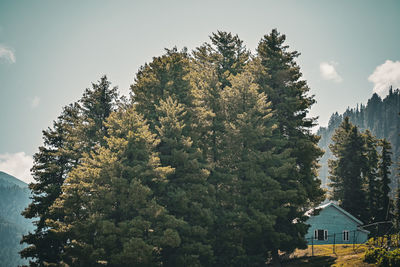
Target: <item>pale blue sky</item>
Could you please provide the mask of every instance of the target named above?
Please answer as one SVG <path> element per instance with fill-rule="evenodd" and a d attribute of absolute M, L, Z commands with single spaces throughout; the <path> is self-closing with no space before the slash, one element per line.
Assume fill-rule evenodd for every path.
<path fill-rule="evenodd" d="M 97 80 L 104 74 L 126 94 L 138 68 L 153 57 L 163 53 L 163 48 L 186 47 L 191 50 L 206 41 L 211 33 L 220 30 L 230 31 L 239 35 L 249 49 L 254 51 L 261 37 L 275 28 L 287 35 L 287 43 L 302 54 L 298 61 L 317 101 L 310 114 L 319 117 L 320 125 L 326 125 L 332 112 L 343 112 L 347 106 L 353 107 L 358 103 L 364 103 L 372 94 L 374 86 L 381 87 L 390 82 L 400 85 L 400 1 L 370 1 L 366 0 L 352 1 L 105 1 L 101 0 L 85 1 L 22 1 L 0 0 L 0 169 L 20 176 L 29 177 L 26 170 L 30 157 L 41 143 L 42 130 L 49 126 L 60 113 L 62 107 L 80 98 L 84 89 Z M 368 82 L 368 77 L 382 64 L 380 70 Z M 390 70 L 391 76 L 384 75 Z"/>

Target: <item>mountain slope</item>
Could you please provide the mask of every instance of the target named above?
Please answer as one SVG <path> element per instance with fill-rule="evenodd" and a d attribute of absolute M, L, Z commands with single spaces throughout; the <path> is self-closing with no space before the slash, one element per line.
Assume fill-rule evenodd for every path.
<path fill-rule="evenodd" d="M 13 266 L 13 267 L 27 263 L 27 261 L 20 259 L 18 252 L 22 249 L 22 245 L 19 243 L 22 237 L 22 235 L 33 229 L 31 221 L 24 218 L 21 213 L 30 201 L 30 191 L 27 184 L 10 175 L 0 171 L 0 265 L 3 267 Z"/>
<path fill-rule="evenodd" d="M 0 171 L 0 186 L 3 185 L 5 185 L 10 186 L 15 185 L 22 188 L 27 188 L 28 186 L 26 183 L 4 172 Z"/>
<path fill-rule="evenodd" d="M 335 130 L 346 116 L 349 116 L 351 122 L 359 127 L 359 129 L 363 131 L 368 129 L 379 138 L 385 138 L 391 143 L 393 152 L 392 159 L 394 163 L 391 168 L 391 182 L 390 186 L 392 189 L 397 188 L 397 184 L 398 182 L 396 178 L 397 170 L 397 164 L 400 154 L 400 118 L 399 114 L 400 110 L 400 93 L 399 89 L 396 90 L 390 90 L 389 94 L 383 100 L 375 93 L 368 101 L 366 106 L 358 104 L 356 108 L 348 108 L 343 114 L 333 113 L 327 127 L 322 127 L 318 130 L 317 134 L 321 136 L 319 146 L 326 152 L 320 161 L 321 167 L 319 175 L 323 187 L 327 188 L 329 183 L 328 159 L 333 158 L 333 156 L 329 148 L 329 146 L 332 142 L 331 138 Z"/>

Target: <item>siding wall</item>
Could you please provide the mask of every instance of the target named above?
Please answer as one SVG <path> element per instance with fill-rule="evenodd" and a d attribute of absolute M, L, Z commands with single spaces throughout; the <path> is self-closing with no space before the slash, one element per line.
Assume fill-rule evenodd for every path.
<path fill-rule="evenodd" d="M 310 224 L 310 227 L 306 236 L 305 237 L 309 244 L 311 244 L 311 240 L 314 236 L 314 230 L 321 229 L 328 230 L 328 240 L 313 240 L 314 244 L 334 244 L 334 238 L 333 234 L 335 234 L 335 244 L 353 244 L 354 239 L 356 243 L 363 243 L 367 241 L 368 237 L 367 233 L 357 230 L 357 223 L 341 212 L 333 206 L 328 206 L 322 210 L 317 216 L 312 216 L 307 220 L 307 224 Z M 345 230 L 349 231 L 349 240 L 344 242 L 343 238 L 343 231 Z"/>

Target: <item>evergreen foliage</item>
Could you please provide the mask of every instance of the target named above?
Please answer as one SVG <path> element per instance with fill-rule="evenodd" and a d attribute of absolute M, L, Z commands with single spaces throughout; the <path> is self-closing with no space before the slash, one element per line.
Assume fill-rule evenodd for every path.
<path fill-rule="evenodd" d="M 230 78 L 242 72 L 246 64 L 249 59 L 250 54 L 245 47 L 242 40 L 236 35 L 232 35 L 231 33 L 220 31 L 216 32 L 218 33 L 213 33 L 210 38 L 212 44 L 204 44 L 210 51 L 208 58 L 211 62 L 215 64 L 216 69 L 219 80 L 221 84 L 221 88 L 225 88 L 227 86 L 231 86 Z M 201 47 L 197 50 L 201 51 Z"/>
<path fill-rule="evenodd" d="M 397 230 L 399 230 L 400 228 L 400 188 L 397 188 L 395 198 L 395 203 L 394 201 L 395 206 L 394 211 L 394 221 L 396 229 Z"/>
<path fill-rule="evenodd" d="M 272 120 L 272 112 L 265 94 L 259 92 L 251 73 L 246 71 L 230 79 L 231 87 L 227 87 L 222 93 L 223 109 L 227 119 L 225 125 L 224 152 L 221 158 L 221 164 L 227 172 L 223 180 L 218 181 L 217 186 L 218 211 L 216 252 L 218 266 L 244 266 L 261 265 L 265 262 L 266 254 L 271 248 L 271 243 L 278 241 L 274 228 L 277 208 L 279 201 L 283 195 L 279 183 L 276 179 L 276 172 L 285 169 L 282 155 L 275 151 L 272 133 L 276 127 Z"/>
<path fill-rule="evenodd" d="M 93 266 L 101 264 L 112 266 L 146 266 L 159 265 L 159 255 L 164 247 L 177 247 L 181 241 L 179 235 L 175 229 L 181 223 L 168 213 L 155 199 L 150 188 L 166 182 L 164 177 L 173 170 L 168 167 L 161 167 L 159 158 L 153 149 L 159 142 L 155 135 L 150 132 L 148 126 L 143 118 L 131 109 L 111 115 L 108 125 L 111 137 L 106 139 L 107 145 L 92 153 L 84 158 L 81 165 L 72 171 L 63 187 L 63 193 L 52 206 L 52 213 L 56 214 L 61 212 L 64 216 L 62 221 L 51 220 L 50 224 L 54 229 L 56 235 L 68 237 L 68 241 L 64 246 L 61 255 L 63 262 L 73 266 Z"/>
<path fill-rule="evenodd" d="M 363 137 L 359 132 L 357 127 L 351 124 L 348 117 L 346 117 L 343 122 L 332 137 L 334 143 L 329 146 L 336 159 L 329 161 L 331 186 L 333 188 L 332 199 L 339 200 L 341 207 L 359 219 L 365 221 L 368 217 L 365 209 L 359 207 L 366 207 L 366 193 L 364 189 L 364 175 L 363 171 L 366 164 L 365 150 Z"/>
<path fill-rule="evenodd" d="M 71 169 L 77 165 L 80 155 L 74 148 L 79 145 L 75 129 L 77 125 L 79 113 L 78 109 L 79 104 L 66 106 L 62 113 L 53 124 L 53 127 L 43 131 L 44 144 L 34 156 L 34 165 L 31 171 L 36 182 L 29 185 L 32 192 L 32 201 L 22 214 L 27 218 L 34 219 L 35 230 L 31 232 L 23 237 L 21 242 L 27 243 L 29 246 L 20 252 L 23 258 L 32 258 L 30 266 L 41 266 L 45 264 L 56 263 L 60 261 L 61 241 L 50 231 L 46 220 L 53 218 L 49 212 L 49 208 L 61 193 L 61 187 L 66 176 Z"/>
<path fill-rule="evenodd" d="M 21 251 L 21 257 L 26 258 L 32 258 L 31 266 L 41 266 L 45 264 L 55 264 L 61 260 L 60 256 L 62 248 L 62 243 L 66 240 L 56 237 L 48 224 L 48 220 L 58 220 L 62 218 L 60 214 L 52 214 L 49 209 L 62 192 L 61 186 L 72 169 L 78 165 L 83 154 L 91 151 L 94 147 L 102 144 L 106 131 L 103 122 L 115 108 L 117 100 L 117 88 L 110 88 L 110 83 L 104 75 L 97 84 L 92 84 L 92 89 L 87 89 L 80 101 L 64 107 L 62 113 L 54 123 L 52 128 L 43 131 L 44 144 L 34 156 L 34 165 L 31 171 L 36 182 L 29 185 L 33 195 L 32 202 L 23 213 L 26 218 L 34 219 L 35 229 L 23 237 L 21 242 L 28 243 L 28 247 Z"/>
<path fill-rule="evenodd" d="M 164 101 L 162 99 L 157 110 L 161 115 L 158 119 L 160 123 L 160 127 L 156 127 L 161 142 L 158 148 L 160 155 L 161 162 L 163 166 L 171 166 L 175 171 L 167 176 L 167 184 L 157 194 L 163 206 L 168 207 L 169 213 L 186 222 L 178 231 L 181 237 L 181 246 L 163 251 L 163 265 L 168 266 L 208 266 L 212 265 L 214 261 L 213 252 L 211 244 L 211 235 L 210 231 L 214 221 L 214 215 L 212 211 L 214 207 L 214 187 L 208 183 L 209 171 L 206 163 L 203 159 L 201 151 L 194 144 L 190 136 L 188 136 L 190 125 L 186 124 L 184 119 L 186 114 L 185 106 L 169 97 Z"/>
<path fill-rule="evenodd" d="M 191 104 L 190 83 L 187 77 L 189 70 L 189 56 L 185 48 L 180 52 L 176 48 L 170 49 L 172 50 L 167 49 L 165 54 L 159 57 L 154 57 L 152 62 L 141 67 L 136 75 L 135 82 L 131 87 L 132 95 L 132 102 L 136 104 L 136 109 L 148 122 L 152 130 L 154 130 L 155 126 L 159 126 L 157 119 L 158 117 L 156 107 L 160 105 L 160 100 L 164 100 L 169 97 L 177 100 L 182 104 L 187 105 Z"/>
<path fill-rule="evenodd" d="M 344 209 L 361 220 L 366 223 L 379 222 L 387 221 L 392 219 L 393 209 L 389 195 L 390 191 L 389 182 L 390 168 L 392 163 L 391 158 L 391 145 L 385 139 L 379 140 L 375 137 L 367 129 L 364 134 L 359 132 L 358 127 L 351 123 L 348 116 L 336 130 L 332 138 L 333 143 L 329 147 L 335 158 L 329 161 L 330 175 L 331 199 L 337 200 Z"/>
<path fill-rule="evenodd" d="M 31 185 L 35 199 L 24 213 L 26 217 L 39 219 L 34 232 L 24 237 L 24 242 L 32 245 L 22 252 L 22 256 L 34 258 L 30 266 L 55 265 L 90 266 L 257 266 L 269 261 L 279 264 L 278 250 L 288 253 L 306 244 L 304 237 L 308 227 L 305 223 L 304 211 L 323 200 L 323 193 L 316 175 L 317 161 L 323 152 L 317 147 L 318 137 L 310 131 L 316 120 L 306 116 L 314 101 L 295 61 L 300 53 L 288 51 L 284 36 L 273 30 L 260 41 L 256 56 L 251 56 L 237 35 L 220 31 L 211 35 L 209 41 L 190 53 L 173 48 L 140 68 L 131 89 L 131 103 L 118 105 L 116 88 L 112 88 L 105 77 L 86 91 L 78 103 L 66 107 L 52 128 L 44 132 L 45 144 L 35 156 L 34 175 L 37 183 Z"/>
<path fill-rule="evenodd" d="M 398 230 L 400 229 L 400 185 L 397 181 L 397 185 L 394 203 L 394 212 L 393 216 L 395 229 Z M 400 173 L 399 174 L 400 168 L 400 162 L 398 161 L 397 164 L 397 171 L 396 178 L 399 179 Z M 399 114 L 400 116 L 400 113 Z"/>
<path fill-rule="evenodd" d="M 118 101 L 118 96 L 117 87 L 111 87 L 111 83 L 106 76 L 102 76 L 98 84 L 92 83 L 92 89 L 87 88 L 79 102 L 81 105 L 81 113 L 83 124 L 83 135 L 85 138 L 85 146 L 83 150 L 88 153 L 96 144 L 105 145 L 105 141 L 104 137 L 107 136 L 107 128 L 104 122 L 115 109 Z"/>
<path fill-rule="evenodd" d="M 200 127 L 204 151 L 210 153 L 206 156 L 210 158 L 210 162 L 216 167 L 211 176 L 218 176 L 218 162 L 220 159 L 219 154 L 222 149 L 222 141 L 224 134 L 224 122 L 225 120 L 221 105 L 221 93 L 225 87 L 231 85 L 230 79 L 242 72 L 249 59 L 250 54 L 246 49 L 239 37 L 227 32 L 219 31 L 210 35 L 211 43 L 205 43 L 193 52 L 194 60 L 191 75 L 193 88 L 192 93 L 195 99 L 193 103 L 196 111 L 198 112 L 197 117 L 198 125 L 205 123 L 204 127 Z"/>
<path fill-rule="evenodd" d="M 378 220 L 383 221 L 392 220 L 392 204 L 389 196 L 390 190 L 389 184 L 391 182 L 389 177 L 391 173 L 390 168 L 392 164 L 391 156 L 392 152 L 391 151 L 391 145 L 385 138 L 380 141 L 381 150 L 381 154 L 380 161 L 378 167 L 379 171 L 380 185 L 379 191 L 381 194 L 378 200 L 379 214 Z"/>
<path fill-rule="evenodd" d="M 368 101 L 366 105 L 363 104 L 359 105 L 355 108 L 349 108 L 342 114 L 337 113 L 332 114 L 327 127 L 320 127 L 316 135 L 321 135 L 321 139 L 319 142 L 319 146 L 326 152 L 320 160 L 321 168 L 318 174 L 323 187 L 327 188 L 329 183 L 328 178 L 329 173 L 328 160 L 334 158 L 329 148 L 329 146 L 332 142 L 331 138 L 337 128 L 346 116 L 349 117 L 350 122 L 357 126 L 360 131 L 368 130 L 379 139 L 385 138 L 392 146 L 393 158 L 397 160 L 400 156 L 400 138 L 399 134 L 400 130 L 400 121 L 398 115 L 400 111 L 400 93 L 399 89 L 390 89 L 388 95 L 382 99 L 375 93 Z M 391 175 L 389 176 L 391 181 L 391 195 L 393 198 L 393 192 L 397 189 L 396 166 L 392 165 L 390 169 Z"/>
<path fill-rule="evenodd" d="M 303 233 L 307 229 L 301 223 L 293 225 L 292 220 L 301 217 L 306 207 L 320 203 L 324 195 L 320 185 L 320 181 L 317 177 L 317 159 L 324 153 L 317 146 L 319 137 L 311 133 L 311 129 L 316 123 L 316 118 L 306 118 L 310 108 L 315 102 L 314 97 L 308 94 L 309 90 L 306 81 L 301 79 L 302 74 L 295 60 L 301 54 L 296 51 L 288 51 L 288 47 L 285 43 L 286 37 L 273 28 L 270 34 L 263 37 L 257 48 L 258 56 L 255 62 L 256 81 L 260 88 L 260 91 L 265 93 L 271 103 L 271 107 L 274 112 L 273 118 L 277 123 L 278 129 L 277 134 L 281 144 L 276 147 L 281 154 L 288 150 L 288 162 L 295 161 L 288 169 L 277 177 L 285 194 L 285 198 L 280 204 L 280 214 L 278 214 L 275 230 L 280 235 L 275 245 L 275 257 L 277 254 L 277 250 L 290 251 L 299 246 L 304 246 Z"/>
<path fill-rule="evenodd" d="M 367 222 L 378 221 L 376 209 L 379 204 L 380 192 L 381 194 L 378 172 L 378 164 L 379 160 L 378 145 L 378 139 L 372 135 L 372 133 L 367 129 L 363 135 L 365 144 L 365 155 L 366 159 L 365 166 L 363 170 L 364 179 L 364 183 L 367 184 L 366 191 L 367 208 L 366 212 L 368 220 Z"/>
<path fill-rule="evenodd" d="M 160 156 L 162 165 L 174 167 L 175 172 L 167 177 L 167 184 L 153 191 L 163 205 L 168 207 L 171 214 L 187 222 L 185 226 L 179 229 L 183 245 L 178 248 L 170 248 L 162 253 L 163 263 L 168 266 L 185 265 L 210 265 L 213 261 L 213 255 L 210 238 L 209 228 L 213 223 L 214 218 L 212 212 L 214 189 L 208 182 L 209 170 L 204 156 L 199 147 L 199 143 L 194 132 L 195 123 L 192 110 L 193 100 L 189 79 L 189 58 L 185 49 L 179 53 L 177 49 L 167 50 L 165 55 L 154 59 L 150 64 L 144 66 L 137 76 L 136 83 L 131 88 L 134 95 L 132 100 L 138 112 L 148 119 L 151 131 L 159 137 L 161 141 L 156 150 Z M 199 121 L 197 125 L 203 123 Z"/>

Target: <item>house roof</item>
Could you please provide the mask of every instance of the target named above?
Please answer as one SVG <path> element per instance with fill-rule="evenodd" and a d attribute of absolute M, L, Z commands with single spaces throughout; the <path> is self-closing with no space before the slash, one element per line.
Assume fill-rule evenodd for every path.
<path fill-rule="evenodd" d="M 335 208 L 340 212 L 347 216 L 349 218 L 356 222 L 359 226 L 363 225 L 363 222 L 358 219 L 342 208 L 337 205 L 333 202 L 329 202 L 329 203 L 319 206 L 313 209 L 311 209 L 305 213 L 305 215 L 310 216 L 311 216 L 314 210 L 317 209 L 324 209 L 330 206 L 334 207 Z"/>
<path fill-rule="evenodd" d="M 366 230 L 362 228 L 357 228 L 357 230 L 365 233 L 370 234 L 370 231 Z"/>

